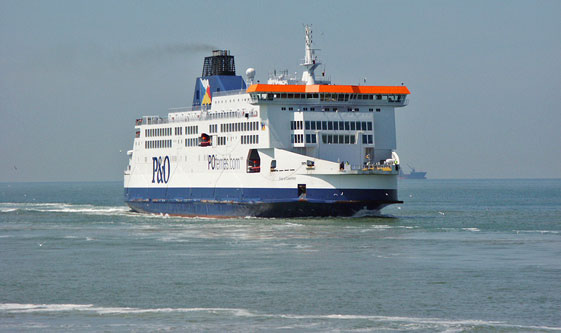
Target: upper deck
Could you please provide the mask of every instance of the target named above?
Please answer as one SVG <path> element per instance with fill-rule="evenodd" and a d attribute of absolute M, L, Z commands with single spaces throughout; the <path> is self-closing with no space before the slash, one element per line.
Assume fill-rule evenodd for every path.
<path fill-rule="evenodd" d="M 252 104 L 272 102 L 280 102 L 284 103 L 288 100 L 295 100 L 306 103 L 337 103 L 346 102 L 352 104 L 391 105 L 398 107 L 407 105 L 407 97 L 410 93 L 409 89 L 405 86 L 365 86 L 343 85 L 284 85 L 262 84 L 253 84 L 246 90 L 250 95 Z"/>

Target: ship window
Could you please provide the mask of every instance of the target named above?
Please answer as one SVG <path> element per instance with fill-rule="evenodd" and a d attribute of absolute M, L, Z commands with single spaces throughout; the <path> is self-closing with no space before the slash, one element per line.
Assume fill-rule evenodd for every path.
<path fill-rule="evenodd" d="M 350 144 L 355 144 L 355 137 L 356 136 L 352 135 L 350 137 Z"/>
<path fill-rule="evenodd" d="M 366 122 L 362 122 L 361 125 L 362 130 L 365 131 L 367 130 L 367 127 Z"/>
<path fill-rule="evenodd" d="M 313 134 L 311 135 L 312 143 L 316 143 L 317 142 L 316 139 L 316 134 Z"/>
<path fill-rule="evenodd" d="M 362 142 L 363 144 L 367 144 L 367 135 L 364 135 L 363 133 L 362 138 Z"/>
<path fill-rule="evenodd" d="M 359 108 L 355 108 L 354 110 L 355 112 L 359 112 Z"/>
<path fill-rule="evenodd" d="M 339 130 L 339 122 L 335 121 L 334 123 L 333 121 L 333 129 L 335 130 Z"/>
<path fill-rule="evenodd" d="M 332 121 L 328 121 L 328 130 L 333 130 L 333 122 Z"/>
<path fill-rule="evenodd" d="M 350 122 L 350 129 L 354 131 L 356 129 L 355 124 L 355 122 Z"/>
<path fill-rule="evenodd" d="M 320 130 L 322 129 L 321 125 L 321 121 L 316 121 L 317 129 Z"/>
<path fill-rule="evenodd" d="M 361 130 L 361 122 L 360 121 L 356 121 L 356 130 Z"/>
<path fill-rule="evenodd" d="M 373 135 L 368 135 L 368 144 L 373 144 Z"/>
<path fill-rule="evenodd" d="M 271 166 L 270 167 L 271 171 L 274 171 L 275 170 L 277 165 L 276 160 L 272 160 L 271 162 Z"/>
<path fill-rule="evenodd" d="M 334 144 L 338 144 L 339 142 L 339 137 L 338 135 L 334 135 L 333 138 L 333 142 Z"/>
<path fill-rule="evenodd" d="M 382 110 L 380 108 L 376 108 L 376 112 L 380 112 Z"/>
<path fill-rule="evenodd" d="M 281 98 L 287 98 L 287 94 L 285 93 L 281 93 Z"/>
<path fill-rule="evenodd" d="M 310 111 L 315 111 L 315 109 L 316 108 L 312 107 L 311 106 Z"/>
<path fill-rule="evenodd" d="M 372 122 L 368 122 L 368 129 L 369 131 L 372 130 Z"/>
<path fill-rule="evenodd" d="M 310 130 L 310 121 L 305 121 L 305 130 Z"/>
<path fill-rule="evenodd" d="M 383 99 L 382 98 L 382 95 L 376 95 L 376 99 L 379 100 Z"/>
<path fill-rule="evenodd" d="M 328 141 L 328 144 L 332 144 L 333 142 L 333 137 L 332 135 L 328 135 L 327 137 Z"/>
<path fill-rule="evenodd" d="M 316 128 L 316 123 L 315 121 L 311 121 L 310 124 L 310 128 L 311 130 L 315 130 Z"/>
<path fill-rule="evenodd" d="M 306 134 L 306 143 L 310 143 L 311 141 L 311 135 L 310 134 Z"/>
<path fill-rule="evenodd" d="M 369 108 L 369 112 L 373 112 L 373 108 Z"/>
<path fill-rule="evenodd" d="M 289 107 L 288 110 L 291 111 L 293 110 L 293 107 Z"/>
<path fill-rule="evenodd" d="M 322 121 L 322 128 L 323 130 L 327 130 L 327 122 L 326 121 Z"/>

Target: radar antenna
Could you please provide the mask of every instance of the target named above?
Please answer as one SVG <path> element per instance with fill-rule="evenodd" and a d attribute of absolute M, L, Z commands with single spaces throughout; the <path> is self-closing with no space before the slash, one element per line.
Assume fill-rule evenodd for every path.
<path fill-rule="evenodd" d="M 302 77 L 302 81 L 307 85 L 311 85 L 315 84 L 315 77 L 314 70 L 321 64 L 315 55 L 314 51 L 315 51 L 312 47 L 312 31 L 310 25 L 305 25 L 305 36 L 306 40 L 305 47 L 305 56 L 304 63 L 300 65 L 305 67 Z"/>

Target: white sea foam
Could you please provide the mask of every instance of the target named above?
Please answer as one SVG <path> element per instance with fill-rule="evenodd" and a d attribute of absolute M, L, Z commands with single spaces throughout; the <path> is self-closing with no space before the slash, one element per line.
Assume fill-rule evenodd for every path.
<path fill-rule="evenodd" d="M 560 231 L 554 230 L 513 230 L 514 232 L 519 233 L 532 233 L 549 234 L 557 234 L 561 233 Z"/>
<path fill-rule="evenodd" d="M 69 312 L 73 311 L 82 312 L 92 312 L 107 315 L 135 314 L 158 313 L 173 313 L 204 312 L 210 314 L 227 314 L 239 317 L 251 317 L 274 318 L 301 320 L 366 320 L 371 321 L 404 324 L 408 326 L 423 324 L 423 325 L 440 326 L 448 331 L 452 331 L 467 326 L 483 326 L 537 330 L 561 331 L 561 327 L 537 326 L 530 326 L 510 324 L 498 321 L 470 320 L 452 320 L 436 318 L 424 318 L 392 316 L 362 315 L 335 314 L 315 315 L 277 314 L 268 314 L 253 312 L 247 309 L 233 308 L 150 308 L 114 307 L 98 307 L 91 304 L 27 304 L 5 303 L 0 305 L 0 311 L 4 312 L 13 313 L 52 312 Z"/>
<path fill-rule="evenodd" d="M 479 232 L 480 230 L 480 229 L 473 227 L 471 228 L 462 228 L 462 230 L 466 231 Z"/>
<path fill-rule="evenodd" d="M 217 315 L 229 315 L 238 317 L 274 318 L 296 320 L 363 320 L 384 323 L 390 323 L 413 328 L 420 325 L 443 329 L 450 332 L 467 327 L 479 326 L 486 327 L 492 327 L 511 328 L 531 330 L 561 331 L 561 327 L 521 325 L 511 324 L 499 321 L 471 320 L 456 320 L 436 318 L 428 318 L 393 316 L 342 314 L 324 314 L 310 315 L 288 314 L 271 314 L 255 312 L 247 309 L 237 308 L 144 308 L 122 307 L 101 307 L 90 304 L 33 304 L 1 303 L 0 308 L 0 313 L 45 313 L 78 312 L 95 313 L 105 315 L 120 315 L 156 313 L 194 313 L 198 312 Z"/>
<path fill-rule="evenodd" d="M 18 211 L 57 213 L 78 213 L 90 215 L 122 215 L 131 214 L 130 209 L 126 206 L 97 206 L 89 204 L 79 204 L 57 203 L 0 203 L 0 212 L 4 213 Z"/>

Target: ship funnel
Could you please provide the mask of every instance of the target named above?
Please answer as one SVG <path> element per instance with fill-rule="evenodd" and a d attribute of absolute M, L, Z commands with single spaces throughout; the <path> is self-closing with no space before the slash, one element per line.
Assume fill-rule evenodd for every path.
<path fill-rule="evenodd" d="M 214 50 L 211 55 L 213 56 L 205 57 L 204 62 L 202 75 L 203 77 L 216 75 L 220 75 L 235 76 L 235 67 L 234 56 L 230 55 L 230 50 Z"/>

